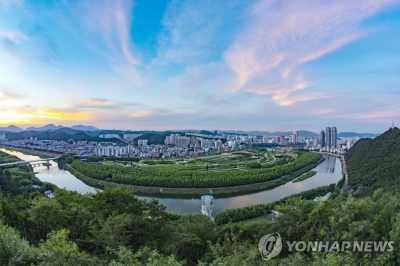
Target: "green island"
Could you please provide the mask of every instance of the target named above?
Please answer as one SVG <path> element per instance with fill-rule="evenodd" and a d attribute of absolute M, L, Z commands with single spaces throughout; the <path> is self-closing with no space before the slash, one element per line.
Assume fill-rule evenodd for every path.
<path fill-rule="evenodd" d="M 318 172 L 315 171 L 310 171 L 306 173 L 297 178 L 292 181 L 294 183 L 302 181 L 307 179 L 313 176 Z"/>
<path fill-rule="evenodd" d="M 156 200 L 148 201 L 138 199 L 130 186 L 104 187 L 104 191 L 93 194 L 82 194 L 57 188 L 34 177 L 26 166 L 0 167 L 0 265 L 72 265 L 97 266 L 164 265 L 179 266 L 234 265 L 400 265 L 400 259 L 400 174 L 398 164 L 400 157 L 400 129 L 394 128 L 373 139 L 362 139 L 350 149 L 345 157 L 349 174 L 349 181 L 346 187 L 344 178 L 337 184 L 306 191 L 275 202 L 226 210 L 215 215 L 215 223 L 202 214 L 181 214 L 169 213 Z M 296 241 L 351 242 L 348 251 L 330 251 L 324 248 L 318 252 L 289 250 L 285 243 L 279 255 L 266 263 L 259 254 L 257 245 L 261 236 L 279 232 L 283 243 Z M 390 241 L 392 249 L 381 252 L 353 252 L 354 241 Z M 0 152 L 0 163 L 11 162 L 19 159 Z M 273 222 L 265 217 L 273 210 L 280 213 Z M 330 191 L 330 197 L 324 201 L 313 201 L 314 197 L 321 196 Z M 47 189 L 53 189 L 55 198 L 49 199 L 42 194 Z"/>
<path fill-rule="evenodd" d="M 121 158 L 121 162 L 110 161 L 100 157 L 93 157 L 85 158 L 90 162 L 84 162 L 69 155 L 62 156 L 59 160 L 59 165 L 72 173 L 87 184 L 103 189 L 105 185 L 114 186 L 120 184 L 134 186 L 137 192 L 148 193 L 160 192 L 160 188 L 164 194 L 194 194 L 199 195 L 209 193 L 211 188 L 214 194 L 223 194 L 247 191 L 253 191 L 271 189 L 286 183 L 298 177 L 314 168 L 325 159 L 319 153 L 302 152 L 283 154 L 276 154 L 274 159 L 264 157 L 260 150 L 248 150 L 190 159 L 144 160 L 135 163 L 126 161 L 130 158 Z"/>

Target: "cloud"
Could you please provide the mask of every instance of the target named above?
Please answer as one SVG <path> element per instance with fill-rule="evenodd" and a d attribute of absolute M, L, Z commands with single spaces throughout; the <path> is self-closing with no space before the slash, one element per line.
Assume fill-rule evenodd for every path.
<path fill-rule="evenodd" d="M 12 92 L 9 91 L 5 89 L 0 88 L 0 102 L 4 100 L 13 100 L 22 98 L 23 97 L 19 94 Z"/>
<path fill-rule="evenodd" d="M 247 25 L 236 37 L 233 43 L 224 54 L 224 58 L 229 67 L 236 73 L 236 77 L 226 89 L 229 91 L 246 90 L 253 92 L 263 90 L 262 94 L 269 94 L 276 103 L 286 105 L 294 104 L 297 100 L 286 100 L 292 92 L 308 88 L 300 83 L 297 77 L 303 75 L 298 68 L 305 63 L 319 58 L 365 35 L 367 31 L 362 29 L 359 24 L 364 19 L 376 13 L 381 9 L 396 1 L 364 1 L 362 5 L 358 2 L 341 0 L 337 1 L 301 1 L 259 1 L 251 7 L 245 11 L 248 21 Z M 300 100 L 314 99 L 314 97 L 303 96 Z"/>
<path fill-rule="evenodd" d="M 204 61 L 218 55 L 220 50 L 224 48 L 229 40 L 230 31 L 227 29 L 226 24 L 239 1 L 220 2 L 222 1 L 203 0 L 205 1 L 171 1 L 165 12 L 162 22 L 163 30 L 159 36 L 158 43 L 158 56 L 155 60 L 155 64 L 167 64 L 173 62 L 194 64 L 198 61 Z"/>
<path fill-rule="evenodd" d="M 152 115 L 156 112 L 152 110 L 141 110 L 143 111 L 138 111 L 131 113 L 131 117 L 138 118 L 143 117 L 147 117 Z"/>
<path fill-rule="evenodd" d="M 127 0 L 117 0 L 112 2 L 104 0 L 95 1 L 95 2 L 89 0 L 78 3 L 74 3 L 68 6 L 70 10 L 84 25 L 89 32 L 99 34 L 109 47 L 114 53 L 113 56 L 117 56 L 122 55 L 122 57 L 125 61 L 135 65 L 139 65 L 140 61 L 136 55 L 134 55 L 132 51 L 133 45 L 130 33 L 131 28 L 131 24 L 133 20 L 132 12 L 134 5 L 133 1 Z"/>
<path fill-rule="evenodd" d="M 26 35 L 22 33 L 17 31 L 3 30 L 0 29 L 0 38 L 14 44 L 21 44 L 22 41 L 24 41 L 28 39 Z"/>
<path fill-rule="evenodd" d="M 90 119 L 90 114 L 85 112 L 77 112 L 65 110 L 49 109 L 6 109 L 0 108 L 0 121 L 4 124 L 43 124 L 56 121 L 84 121 Z"/>
<path fill-rule="evenodd" d="M 112 105 L 115 103 L 110 100 L 101 98 L 94 98 L 90 99 L 85 103 L 91 106 L 95 105 L 98 106 L 108 105 Z"/>

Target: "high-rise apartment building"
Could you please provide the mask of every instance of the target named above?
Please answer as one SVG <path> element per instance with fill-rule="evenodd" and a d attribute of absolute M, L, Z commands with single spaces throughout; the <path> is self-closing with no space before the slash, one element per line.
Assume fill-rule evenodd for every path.
<path fill-rule="evenodd" d="M 294 143 L 298 143 L 298 131 L 293 131 L 292 135 L 291 138 L 292 136 L 292 141 L 290 142 Z"/>
<path fill-rule="evenodd" d="M 332 131 L 331 127 L 326 127 L 326 138 L 325 138 L 326 140 L 325 145 L 327 148 L 331 148 L 332 146 Z"/>
<path fill-rule="evenodd" d="M 323 129 L 320 133 L 319 138 L 319 142 L 321 146 L 321 148 L 325 147 L 325 132 Z"/>
<path fill-rule="evenodd" d="M 336 127 L 332 127 L 332 134 L 331 139 L 332 137 L 331 143 L 331 147 L 333 148 L 337 148 L 337 129 Z"/>
<path fill-rule="evenodd" d="M 138 142 L 138 146 L 147 146 L 148 140 L 146 139 L 139 139 Z"/>

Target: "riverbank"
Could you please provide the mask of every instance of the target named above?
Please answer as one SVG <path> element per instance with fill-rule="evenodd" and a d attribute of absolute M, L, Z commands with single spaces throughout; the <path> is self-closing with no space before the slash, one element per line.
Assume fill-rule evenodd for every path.
<path fill-rule="evenodd" d="M 131 185 L 100 180 L 86 176 L 75 169 L 71 165 L 67 165 L 65 170 L 67 170 L 76 177 L 86 184 L 103 190 L 105 185 L 112 186 L 119 186 L 119 185 L 132 187 L 134 191 L 143 195 L 144 197 L 147 194 L 152 196 L 156 195 L 161 197 L 170 196 L 185 195 L 189 197 L 197 197 L 205 194 L 209 194 L 221 196 L 238 196 L 250 193 L 255 193 L 267 190 L 270 190 L 285 184 L 295 179 L 314 168 L 323 162 L 326 159 L 322 156 L 318 161 L 307 166 L 291 174 L 269 181 L 246 185 L 214 188 L 177 188 L 155 187 Z"/>
<path fill-rule="evenodd" d="M 215 215 L 215 221 L 217 225 L 221 225 L 226 224 L 230 222 L 239 222 L 246 221 L 259 218 L 267 220 L 266 215 L 273 210 L 275 205 L 281 204 L 286 202 L 289 198 L 296 197 L 300 197 L 307 200 L 313 200 L 316 196 L 324 195 L 329 192 L 333 193 L 336 188 L 335 184 L 331 184 L 331 185 L 319 187 L 288 196 L 275 201 L 263 204 L 257 204 L 245 207 L 239 208 L 233 208 L 229 209 L 219 212 Z"/>
<path fill-rule="evenodd" d="M 2 148 L 13 151 L 23 152 L 24 154 L 38 156 L 43 159 L 50 158 L 58 157 L 63 154 L 54 153 L 45 151 L 34 150 L 21 148 L 9 146 L 0 145 L 0 148 Z"/>
<path fill-rule="evenodd" d="M 329 155 L 322 155 L 326 159 L 312 170 L 318 171 L 316 175 L 306 180 L 297 183 L 289 182 L 274 188 L 265 190 L 259 189 L 250 190 L 229 193 L 218 194 L 214 194 L 213 214 L 233 208 L 240 208 L 258 204 L 264 204 L 282 199 L 282 198 L 308 190 L 338 182 L 341 177 L 341 164 L 337 158 Z M 97 193 L 94 187 L 99 188 L 99 180 L 85 180 L 88 182 L 82 182 L 82 179 L 74 176 L 72 171 L 66 171 L 58 168 L 57 162 L 52 163 L 53 165 L 49 168 L 41 166 L 34 169 L 38 172 L 37 177 L 44 182 L 50 182 L 58 187 L 72 191 L 76 191 L 82 194 L 89 193 Z M 166 206 L 166 211 L 184 214 L 185 213 L 198 213 L 201 209 L 199 190 L 194 194 L 184 194 L 180 191 L 176 191 L 175 194 L 168 194 L 161 192 L 156 188 L 155 193 L 149 192 L 145 193 L 140 188 L 135 190 L 134 194 L 140 199 L 152 200 L 154 198 L 158 200 L 160 204 Z M 15 151 L 7 150 L 6 152 L 15 156 L 23 160 L 33 160 L 38 159 L 38 156 L 34 156 Z M 203 194 L 209 194 L 209 190 L 205 189 Z"/>

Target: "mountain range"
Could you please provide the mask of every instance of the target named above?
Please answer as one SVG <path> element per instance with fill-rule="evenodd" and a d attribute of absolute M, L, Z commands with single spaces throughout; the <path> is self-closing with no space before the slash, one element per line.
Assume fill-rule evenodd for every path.
<path fill-rule="evenodd" d="M 288 136 L 292 135 L 293 132 L 279 132 L 257 131 L 243 131 L 233 130 L 230 130 L 226 131 L 218 131 L 218 133 L 223 133 L 221 132 L 238 134 L 251 135 L 272 136 Z M 345 132 L 340 132 L 339 134 L 338 132 L 338 137 L 362 137 L 375 137 L 379 135 L 380 134 L 367 133 Z M 312 137 L 317 137 L 320 135 L 314 132 L 303 130 L 299 130 L 298 132 L 298 136 L 303 137 L 309 138 Z"/>
<path fill-rule="evenodd" d="M 49 124 L 44 126 L 38 127 L 29 127 L 25 129 L 12 125 L 11 125 L 7 127 L 0 127 L 0 131 L 5 131 L 18 133 L 24 131 L 54 131 L 65 127 L 61 125 L 57 126 L 53 124 Z M 93 126 L 77 125 L 73 125 L 75 126 L 68 127 L 68 128 L 80 131 L 98 131 L 102 129 Z"/>
<path fill-rule="evenodd" d="M 38 127 L 29 127 L 25 129 L 12 125 L 5 127 L 0 127 L 0 132 L 23 133 L 27 133 L 20 136 L 28 137 L 29 136 L 37 137 L 37 134 L 31 132 L 47 132 L 45 131 L 54 132 L 60 134 L 61 132 L 70 135 L 83 132 L 88 136 L 97 137 L 101 134 L 119 134 L 122 136 L 123 133 L 137 133 L 142 134 L 151 132 L 155 131 L 135 131 L 113 130 L 103 130 L 93 126 L 76 125 L 69 127 L 65 127 L 61 125 L 48 124 L 44 126 Z M 293 132 L 279 132 L 257 131 L 251 131 L 229 130 L 225 131 L 217 130 L 220 135 L 222 132 L 247 135 L 276 136 L 290 136 Z M 367 133 L 344 132 L 338 133 L 338 137 L 375 137 L 379 134 Z M 298 133 L 299 136 L 308 138 L 313 137 L 318 137 L 319 134 L 309 131 L 303 130 L 299 130 Z M 203 130 L 198 133 L 207 134 L 212 134 L 212 132 Z M 180 132 L 186 132 L 185 130 Z"/>

